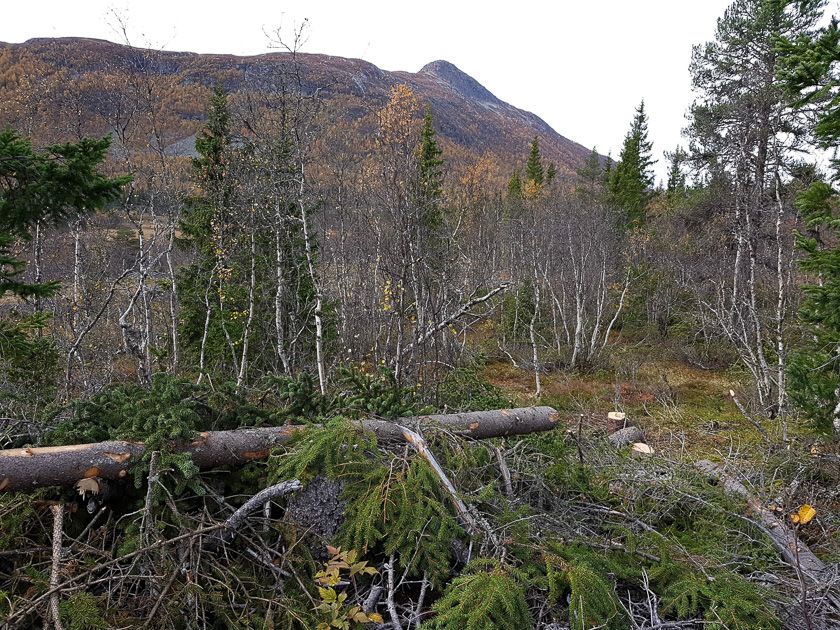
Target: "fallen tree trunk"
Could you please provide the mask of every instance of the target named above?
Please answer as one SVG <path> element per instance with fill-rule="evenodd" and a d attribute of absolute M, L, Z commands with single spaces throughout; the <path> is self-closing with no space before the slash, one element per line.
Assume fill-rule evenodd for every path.
<path fill-rule="evenodd" d="M 140 442 L 108 441 L 99 443 L 0 450 L 0 492 L 25 491 L 47 486 L 70 486 L 85 478 L 121 479 L 126 476 L 131 465 L 142 457 L 146 447 Z M 550 430 L 557 426 L 560 415 L 551 407 L 528 407 L 524 408 L 402 418 L 395 421 L 365 420 L 357 423 L 359 428 L 373 432 L 380 440 L 400 441 L 404 439 L 403 426 L 418 430 L 445 430 L 466 438 L 481 439 L 519 435 Z M 290 425 L 279 427 L 249 428 L 226 431 L 201 432 L 193 441 L 176 446 L 173 451 L 189 453 L 198 468 L 207 469 L 221 466 L 238 465 L 268 457 L 272 449 L 285 443 L 297 432 L 309 429 L 313 425 Z"/>
<path fill-rule="evenodd" d="M 720 481 L 725 491 L 730 494 L 741 497 L 746 501 L 748 509 L 771 539 L 776 549 L 787 563 L 812 580 L 817 580 L 826 568 L 826 564 L 822 561 L 795 535 L 793 531 L 744 486 L 740 481 L 730 475 L 719 465 L 707 460 L 700 460 L 694 465 L 707 476 Z"/>

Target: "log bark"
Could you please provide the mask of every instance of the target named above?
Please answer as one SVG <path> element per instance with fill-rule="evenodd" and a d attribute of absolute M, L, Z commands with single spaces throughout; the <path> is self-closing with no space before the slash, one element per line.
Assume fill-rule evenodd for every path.
<path fill-rule="evenodd" d="M 71 486 L 81 479 L 96 477 L 113 480 L 125 478 L 131 465 L 142 457 L 145 448 L 142 442 L 108 441 L 99 443 L 0 450 L 0 492 L 25 491 L 47 486 Z M 550 430 L 558 426 L 559 414 L 551 407 L 528 407 L 526 408 L 401 418 L 393 422 L 378 420 L 365 420 L 357 423 L 360 428 L 374 433 L 382 441 L 404 441 L 403 426 L 418 430 L 445 430 L 468 439 L 488 439 Z M 308 430 L 313 425 L 290 425 L 286 426 L 202 432 L 193 441 L 176 446 L 173 450 L 189 453 L 199 469 L 238 465 L 267 458 L 272 449 L 286 443 L 296 432 Z"/>
<path fill-rule="evenodd" d="M 770 538 L 774 546 L 786 562 L 811 580 L 816 582 L 826 569 L 826 564 L 815 555 L 806 544 L 799 540 L 792 530 L 770 510 L 738 480 L 730 475 L 719 465 L 707 460 L 700 460 L 694 465 L 707 476 L 720 482 L 727 493 L 743 498 L 746 502 L 749 512 L 755 517 L 762 528 Z"/>

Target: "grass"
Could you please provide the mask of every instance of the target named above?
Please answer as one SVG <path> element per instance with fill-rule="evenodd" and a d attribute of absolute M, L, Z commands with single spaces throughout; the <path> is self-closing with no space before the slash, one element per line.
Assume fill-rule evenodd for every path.
<path fill-rule="evenodd" d="M 738 410 L 729 395 L 729 390 L 741 390 L 744 384 L 740 375 L 733 371 L 706 370 L 671 359 L 657 359 L 646 356 L 617 369 L 592 372 L 553 372 L 542 375 L 542 394 L 539 400 L 534 398 L 534 373 L 502 362 L 490 363 L 483 368 L 483 377 L 509 395 L 520 405 L 546 404 L 569 416 L 569 425 L 575 425 L 580 414 L 584 416 L 584 430 L 588 432 L 610 432 L 620 427 L 612 426 L 607 419 L 607 413 L 614 410 L 624 411 L 631 422 L 642 428 L 650 445 L 666 456 L 712 457 L 722 450 L 736 450 L 747 456 L 763 448 L 762 438 L 755 428 Z M 764 426 L 771 431 L 771 422 L 765 421 Z"/>

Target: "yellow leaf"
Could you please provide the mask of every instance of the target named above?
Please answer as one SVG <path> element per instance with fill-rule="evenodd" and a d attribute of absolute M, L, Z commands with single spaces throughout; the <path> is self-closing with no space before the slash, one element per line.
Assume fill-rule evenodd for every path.
<path fill-rule="evenodd" d="M 384 622 L 382 615 L 378 613 L 368 613 L 368 618 L 371 622 L 378 623 L 380 624 Z"/>
<path fill-rule="evenodd" d="M 797 513 L 792 515 L 791 519 L 794 524 L 805 525 L 809 523 L 817 514 L 815 508 L 808 504 L 804 504 L 799 509 Z"/>

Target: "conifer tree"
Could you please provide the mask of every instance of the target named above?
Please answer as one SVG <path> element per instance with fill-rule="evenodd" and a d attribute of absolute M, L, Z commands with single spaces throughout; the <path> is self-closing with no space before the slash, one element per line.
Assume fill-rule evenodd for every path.
<path fill-rule="evenodd" d="M 556 177 L 557 173 L 556 165 L 552 161 L 548 167 L 546 173 L 546 183 L 549 184 L 553 182 Z"/>
<path fill-rule="evenodd" d="M 0 298 L 7 292 L 21 298 L 50 295 L 58 289 L 58 283 L 25 283 L 18 278 L 27 265 L 12 254 L 11 247 L 15 239 L 29 239 L 32 228 L 38 223 L 58 223 L 69 218 L 101 207 L 118 196 L 123 185 L 129 181 L 128 177 L 107 178 L 98 171 L 105 158 L 110 144 L 110 137 L 98 139 L 86 138 L 76 143 L 51 146 L 42 151 L 35 151 L 30 142 L 9 129 L 0 132 Z"/>
<path fill-rule="evenodd" d="M 441 157 L 442 152 L 437 143 L 431 107 L 426 106 L 419 149 L 419 194 L 423 215 L 423 223 L 427 229 L 435 231 L 443 225 L 442 207 L 443 161 Z"/>
<path fill-rule="evenodd" d="M 523 192 L 521 176 L 517 168 L 513 173 L 510 178 L 508 183 L 507 192 L 509 200 L 521 200 Z"/>
<path fill-rule="evenodd" d="M 686 177 L 682 170 L 682 166 L 686 158 L 686 154 L 681 147 L 677 147 L 674 152 L 667 154 L 670 164 L 666 186 L 666 190 L 669 196 L 679 196 L 684 194 L 686 190 Z"/>
<path fill-rule="evenodd" d="M 613 162 L 610 151 L 607 156 L 602 177 L 602 182 L 605 187 L 608 187 L 611 181 L 613 172 Z"/>
<path fill-rule="evenodd" d="M 630 129 L 625 138 L 618 162 L 610 178 L 609 188 L 612 201 L 624 214 L 628 226 L 639 226 L 645 222 L 646 207 L 653 183 L 652 166 L 654 162 L 651 157 L 652 144 L 648 138 L 648 120 L 643 100 L 636 110 Z"/>
<path fill-rule="evenodd" d="M 206 123 L 197 136 L 195 144 L 198 155 L 193 161 L 193 176 L 202 193 L 187 200 L 181 218 L 182 244 L 195 248 L 196 256 L 194 261 L 180 269 L 181 335 L 186 351 L 198 353 L 194 360 L 203 370 L 205 355 L 212 361 L 221 362 L 226 359 L 223 338 L 236 334 L 228 326 L 235 327 L 233 321 L 221 321 L 226 307 L 232 313 L 238 291 L 225 289 L 230 284 L 234 284 L 235 265 L 232 260 L 236 229 L 231 214 L 235 188 L 231 176 L 232 151 L 231 146 L 230 114 L 227 96 L 222 87 L 217 84 L 208 104 Z"/>
<path fill-rule="evenodd" d="M 129 177 L 105 177 L 99 170 L 108 152 L 110 137 L 96 139 L 84 138 L 78 142 L 51 146 L 41 150 L 34 150 L 30 141 L 9 129 L 0 132 L 0 298 L 11 296 L 18 299 L 43 298 L 55 294 L 61 286 L 58 282 L 27 282 L 21 277 L 27 267 L 14 250 L 16 242 L 29 240 L 34 226 L 55 224 L 97 209 L 118 197 Z M 27 403 L 45 397 L 53 381 L 57 350 L 50 339 L 35 333 L 46 325 L 47 313 L 40 311 L 31 315 L 3 317 L 0 322 L 0 384 L 19 384 L 24 391 L 29 390 Z M 11 400 L 15 393 L 0 390 L 0 407 Z"/>
<path fill-rule="evenodd" d="M 799 317 L 809 327 L 805 345 L 791 358 L 790 375 L 791 398 L 814 422 L 817 428 L 840 435 L 840 214 L 837 209 L 840 204 L 840 194 L 829 183 L 817 181 L 799 195 L 797 205 L 812 234 L 798 236 L 798 244 L 805 255 L 800 265 L 816 279 L 805 287 L 805 297 Z M 835 154 L 840 144 L 840 108 L 835 95 L 840 87 L 840 30 L 837 20 L 833 20 L 813 35 L 802 33 L 781 40 L 779 47 L 781 54 L 781 75 L 788 91 L 796 100 L 795 106 L 812 109 L 817 114 L 813 132 L 820 147 Z M 832 181 L 840 180 L 840 162 L 835 158 L 832 162 L 834 170 Z"/>
<path fill-rule="evenodd" d="M 543 184 L 545 179 L 545 174 L 542 162 L 538 138 L 536 135 L 532 141 L 530 151 L 525 170 L 526 182 L 530 181 L 539 186 Z"/>
<path fill-rule="evenodd" d="M 589 184 L 593 184 L 599 180 L 601 176 L 601 171 L 600 160 L 595 147 L 594 146 L 585 163 L 577 171 L 578 176 L 585 182 Z"/>

